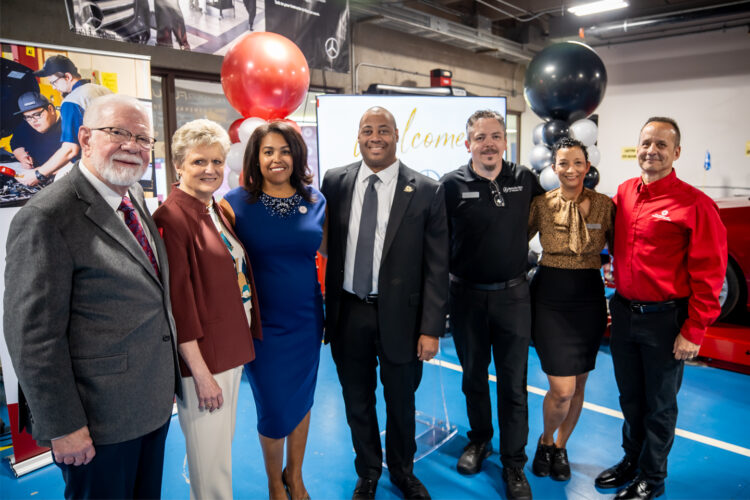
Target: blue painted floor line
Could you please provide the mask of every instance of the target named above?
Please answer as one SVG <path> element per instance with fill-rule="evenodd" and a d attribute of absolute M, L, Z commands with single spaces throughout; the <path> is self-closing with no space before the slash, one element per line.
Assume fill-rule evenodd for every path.
<path fill-rule="evenodd" d="M 529 394 L 529 437 L 526 452 L 529 456 L 526 472 L 535 499 L 611 499 L 615 490 L 599 490 L 592 483 L 597 474 L 620 459 L 622 454 L 620 444 L 622 420 L 602 408 L 619 412 L 618 396 L 608 347 L 602 346 L 587 385 L 586 401 L 595 407 L 585 408 L 567 447 L 573 474 L 567 483 L 534 476 L 529 469 L 536 442 L 542 430 L 542 395 L 548 386 L 534 348 L 530 349 L 528 383 L 532 389 Z M 461 386 L 461 373 L 451 369 L 427 363 L 417 398 L 417 409 L 442 419 L 446 408 L 451 423 L 458 426 L 458 434 L 441 448 L 415 464 L 415 474 L 424 482 L 434 499 L 505 498 L 497 449 L 499 445 L 497 430 L 493 440 L 494 451 L 478 475 L 465 477 L 455 471 L 456 462 L 467 442 L 468 423 Z M 328 346 L 322 350 L 316 398 L 312 413 L 309 439 L 303 472 L 307 489 L 314 500 L 349 499 L 356 481 L 353 463 L 354 453 L 345 419 L 341 391 Z M 678 428 L 750 450 L 750 376 L 708 367 L 687 365 L 679 401 Z M 666 494 L 659 499 L 750 499 L 750 457 L 678 433 L 670 456 Z M 267 499 L 266 481 L 257 434 L 255 410 L 249 384 L 243 379 L 239 400 L 236 432 L 233 450 L 234 496 L 238 499 Z M 63 483 L 58 469 L 51 465 L 16 480 L 5 460 L 0 466 L 0 500 L 62 498 Z M 165 499 L 189 499 L 184 441 L 177 418 L 173 416 L 167 440 L 162 494 Z M 377 500 L 402 498 L 384 470 L 377 492 Z M 440 361 L 458 364 L 452 339 L 441 340 Z M 382 428 L 385 422 L 385 409 L 379 388 L 377 410 Z M 497 401 L 493 382 L 490 387 L 494 406 Z M 440 397 L 442 379 L 445 401 Z"/>

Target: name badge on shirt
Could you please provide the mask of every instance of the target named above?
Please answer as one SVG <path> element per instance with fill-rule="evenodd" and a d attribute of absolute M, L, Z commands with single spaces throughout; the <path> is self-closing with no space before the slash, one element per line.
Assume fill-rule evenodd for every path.
<path fill-rule="evenodd" d="M 464 199 L 478 199 L 480 195 L 478 191 L 470 191 L 466 192 L 462 192 L 461 194 L 461 198 Z"/>
<path fill-rule="evenodd" d="M 586 224 L 587 229 L 601 229 L 601 224 L 599 223 L 593 223 L 589 224 Z"/>

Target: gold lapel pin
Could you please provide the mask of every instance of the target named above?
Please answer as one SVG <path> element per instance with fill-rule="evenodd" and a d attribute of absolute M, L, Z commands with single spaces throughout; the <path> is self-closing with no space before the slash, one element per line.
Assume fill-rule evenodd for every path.
<path fill-rule="evenodd" d="M 405 185 L 404 192 L 405 192 L 409 193 L 414 191 L 414 188 L 412 186 L 408 185 L 406 187 Z"/>

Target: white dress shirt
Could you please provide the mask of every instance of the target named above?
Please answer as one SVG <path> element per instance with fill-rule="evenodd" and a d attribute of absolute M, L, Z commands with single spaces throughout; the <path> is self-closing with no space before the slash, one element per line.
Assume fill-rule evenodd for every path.
<path fill-rule="evenodd" d="M 375 175 L 380 179 L 374 185 L 378 201 L 376 232 L 373 251 L 372 294 L 378 294 L 378 279 L 383 247 L 392 204 L 394 198 L 399 168 L 399 160 L 377 173 L 373 172 L 363 161 L 358 171 L 352 199 L 348 230 L 344 268 L 344 274 L 343 289 L 348 292 L 353 293 L 353 277 L 360 221 L 364 196 L 371 175 Z"/>
<path fill-rule="evenodd" d="M 124 213 L 118 209 L 122 201 L 123 196 L 113 190 L 97 177 L 86 167 L 82 158 L 79 162 L 79 168 L 84 177 L 90 182 L 95 189 L 125 224 Z M 157 254 L 155 243 L 147 225 L 141 221 L 141 218 L 136 209 L 136 214 L 151 247 L 155 258 L 159 265 L 159 258 Z M 133 238 L 137 240 L 133 234 Z"/>

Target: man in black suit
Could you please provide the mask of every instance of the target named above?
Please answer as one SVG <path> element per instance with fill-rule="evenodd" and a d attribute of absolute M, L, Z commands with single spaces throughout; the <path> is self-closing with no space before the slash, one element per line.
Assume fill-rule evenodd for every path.
<path fill-rule="evenodd" d="M 430 498 L 426 488 L 413 474 L 413 459 L 415 452 L 415 392 L 421 380 L 422 362 L 431 359 L 438 350 L 438 337 L 444 333 L 448 294 L 448 236 L 444 199 L 436 194 L 437 183 L 407 167 L 396 158 L 398 132 L 394 117 L 386 109 L 375 107 L 365 112 L 360 121 L 358 139 L 364 161 L 328 171 L 321 187 L 328 204 L 328 262 L 326 276 L 326 341 L 330 343 L 343 391 L 346 413 L 356 454 L 355 467 L 359 478 L 352 498 L 373 498 L 382 469 L 382 452 L 375 408 L 376 368 L 379 362 L 387 413 L 386 434 L 386 456 L 391 480 L 407 498 Z"/>

